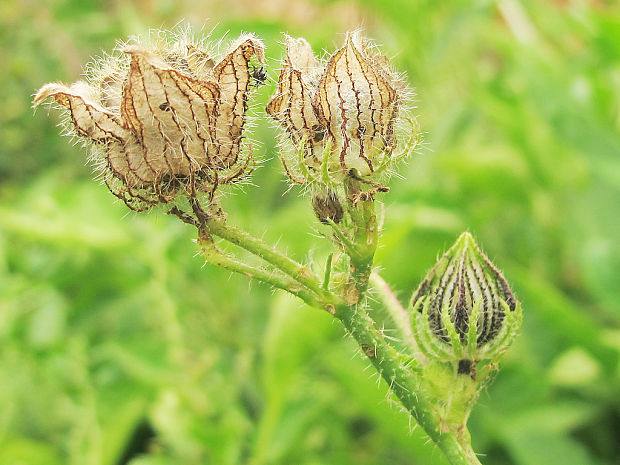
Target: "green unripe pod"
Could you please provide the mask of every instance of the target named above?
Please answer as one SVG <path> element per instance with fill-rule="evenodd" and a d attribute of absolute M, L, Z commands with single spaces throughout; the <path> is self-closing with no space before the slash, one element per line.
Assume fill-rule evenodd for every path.
<path fill-rule="evenodd" d="M 503 275 L 480 249 L 469 232 L 464 232 L 456 242 L 439 260 L 426 276 L 413 296 L 410 303 L 413 331 L 420 349 L 431 361 L 453 362 L 459 374 L 467 374 L 474 378 L 478 361 L 498 359 L 511 343 L 521 324 L 522 309 Z"/>

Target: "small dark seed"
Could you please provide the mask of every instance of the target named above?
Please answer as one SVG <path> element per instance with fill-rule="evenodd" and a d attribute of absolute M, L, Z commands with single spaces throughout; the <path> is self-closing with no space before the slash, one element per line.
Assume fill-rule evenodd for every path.
<path fill-rule="evenodd" d="M 312 128 L 313 137 L 313 141 L 316 142 L 320 142 L 324 138 L 326 133 L 326 129 L 323 126 L 319 125 L 314 125 Z"/>

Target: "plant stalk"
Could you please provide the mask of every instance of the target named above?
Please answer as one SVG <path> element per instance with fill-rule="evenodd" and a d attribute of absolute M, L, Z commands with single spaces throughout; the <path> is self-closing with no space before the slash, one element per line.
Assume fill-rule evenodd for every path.
<path fill-rule="evenodd" d="M 356 247 L 368 247 L 365 254 L 352 254 L 350 258 L 351 268 L 349 276 L 358 292 L 358 299 L 353 303 L 346 299 L 347 303 L 323 287 L 316 276 L 309 269 L 253 236 L 218 219 L 208 219 L 206 231 L 222 238 L 256 255 L 286 275 L 245 264 L 221 252 L 208 234 L 201 233 L 199 240 L 202 254 L 211 263 L 222 268 L 254 278 L 295 295 L 311 306 L 328 310 L 341 321 L 345 328 L 354 338 L 402 404 L 444 453 L 452 465 L 481 465 L 470 444 L 469 434 L 466 429 L 459 431 L 446 431 L 433 404 L 433 399 L 421 387 L 421 380 L 417 371 L 408 366 L 376 327 L 374 322 L 362 305 L 358 305 L 368 287 L 377 238 L 376 219 L 373 200 L 364 200 L 357 213 L 352 216 L 357 228 L 354 235 Z M 401 330 L 406 333 L 402 308 L 383 280 L 377 275 L 374 280 L 395 317 Z"/>
<path fill-rule="evenodd" d="M 409 354 L 415 354 L 418 361 L 422 362 L 426 361 L 425 355 L 420 351 L 411 328 L 411 323 L 407 313 L 390 287 L 382 277 L 374 270 L 370 276 L 370 282 L 372 287 L 372 291 L 377 293 L 390 318 L 394 324 L 400 340 L 407 348 Z"/>
<path fill-rule="evenodd" d="M 354 338 L 402 404 L 424 430 L 444 453 L 452 465 L 481 465 L 469 442 L 469 435 L 465 430 L 459 433 L 452 431 L 442 432 L 438 416 L 435 412 L 431 401 L 423 390 L 419 388 L 420 383 L 415 373 L 403 365 L 395 350 L 391 347 L 375 327 L 374 322 L 369 316 L 364 309 L 356 306 L 338 306 L 336 316 Z"/>
<path fill-rule="evenodd" d="M 211 237 L 202 235 L 199 239 L 200 249 L 202 256 L 211 264 L 248 277 L 253 278 L 270 285 L 288 292 L 298 297 L 311 306 L 320 307 L 319 303 L 314 295 L 294 280 L 286 276 L 260 268 L 241 262 L 217 249 Z"/>
<path fill-rule="evenodd" d="M 213 218 L 208 218 L 206 225 L 208 232 L 224 239 L 236 245 L 261 258 L 305 286 L 319 296 L 324 295 L 325 291 L 322 287 L 318 277 L 311 271 L 309 267 L 305 266 L 282 253 L 272 246 L 240 229 L 228 224 L 225 220 Z"/>

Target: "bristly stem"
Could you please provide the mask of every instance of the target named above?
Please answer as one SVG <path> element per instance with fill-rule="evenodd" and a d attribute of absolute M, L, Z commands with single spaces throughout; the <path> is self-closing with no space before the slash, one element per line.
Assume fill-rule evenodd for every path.
<path fill-rule="evenodd" d="M 440 422 L 430 398 L 424 391 L 419 389 L 420 381 L 417 374 L 406 366 L 395 351 L 376 328 L 374 322 L 363 308 L 359 306 L 339 306 L 335 315 L 343 324 L 347 330 L 355 339 L 374 366 L 406 409 L 444 453 L 452 465 L 481 465 L 470 444 L 467 431 L 462 431 L 460 435 L 453 431 L 442 431 Z"/>
<path fill-rule="evenodd" d="M 356 341 L 405 408 L 443 452 L 452 465 L 481 465 L 470 445 L 469 433 L 466 428 L 458 431 L 448 429 L 442 424 L 432 397 L 420 387 L 422 383 L 421 372 L 408 365 L 408 360 L 396 352 L 368 314 L 363 299 L 371 279 L 404 339 L 410 346 L 415 344 L 402 307 L 386 283 L 378 275 L 371 277 L 373 258 L 377 242 L 376 217 L 374 211 L 374 199 L 361 196 L 356 203 L 351 202 L 353 226 L 352 236 L 355 248 L 350 255 L 349 281 L 357 294 L 357 298 L 353 300 L 333 294 L 325 282 L 321 283 L 311 270 L 264 242 L 216 217 L 198 218 L 200 224 L 195 224 L 184 217 L 180 219 L 197 226 L 202 254 L 208 262 L 223 268 L 261 281 L 297 296 L 310 306 L 327 310 L 340 320 L 346 329 Z M 217 236 L 242 248 L 257 256 L 276 270 L 270 270 L 246 264 L 216 248 L 212 235 Z"/>
<path fill-rule="evenodd" d="M 363 191 L 360 182 L 356 176 L 349 174 L 345 179 L 344 186 L 347 202 L 347 211 L 351 219 L 352 227 L 350 245 L 345 248 L 350 260 L 349 283 L 353 285 L 354 289 L 349 289 L 345 298 L 349 304 L 356 304 L 360 302 L 368 288 L 369 278 L 372 268 L 374 256 L 378 242 L 378 231 L 374 197 L 372 193 Z"/>
<path fill-rule="evenodd" d="M 416 359 L 423 362 L 426 357 L 421 352 L 416 342 L 411 326 L 411 322 L 407 313 L 390 287 L 382 277 L 374 270 L 370 276 L 370 282 L 372 286 L 372 291 L 377 293 L 390 318 L 396 327 L 400 340 L 408 349 L 410 354 L 416 354 Z"/>
<path fill-rule="evenodd" d="M 315 293 L 320 296 L 325 293 L 318 278 L 310 268 L 296 261 L 279 251 L 274 247 L 255 237 L 244 231 L 229 224 L 224 219 L 209 218 L 206 223 L 208 232 L 224 239 L 236 245 L 261 258 L 300 283 Z"/>
<path fill-rule="evenodd" d="M 315 296 L 296 281 L 286 276 L 276 272 L 270 271 L 241 262 L 234 258 L 226 254 L 217 248 L 211 237 L 201 234 L 198 241 L 200 246 L 201 255 L 211 264 L 248 277 L 253 278 L 290 293 L 298 297 L 311 306 L 320 306 Z"/>

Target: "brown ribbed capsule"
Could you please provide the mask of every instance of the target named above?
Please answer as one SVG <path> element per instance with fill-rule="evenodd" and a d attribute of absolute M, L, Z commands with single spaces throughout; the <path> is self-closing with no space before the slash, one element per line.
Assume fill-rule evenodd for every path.
<path fill-rule="evenodd" d="M 406 95 L 406 87 L 390 68 L 386 58 L 377 54 L 357 30 L 347 34 L 344 46 L 332 54 L 324 65 L 316 59 L 307 41 L 286 36 L 287 53 L 283 61 L 277 90 L 265 110 L 285 129 L 285 138 L 289 140 L 296 150 L 283 151 L 283 163 L 292 181 L 303 183 L 313 181 L 324 183 L 341 180 L 344 175 L 353 169 L 363 176 L 370 176 L 391 157 L 396 145 L 395 126 Z"/>
<path fill-rule="evenodd" d="M 298 143 L 305 135 L 310 149 L 316 137 L 315 133 L 321 134 L 325 129 L 320 126 L 311 101 L 316 91 L 315 87 L 318 80 L 321 64 L 314 56 L 310 44 L 303 38 L 295 39 L 286 35 L 286 56 L 283 61 L 276 92 L 266 107 L 267 113 L 279 122 L 285 129 L 294 142 Z"/>
<path fill-rule="evenodd" d="M 155 204 L 171 201 L 180 189 L 192 197 L 199 191 L 213 191 L 217 185 L 237 181 L 245 175 L 251 162 L 251 150 L 244 160 L 239 159 L 243 129 L 245 124 L 250 76 L 250 60 L 255 56 L 261 64 L 264 60 L 263 44 L 253 36 L 242 36 L 218 63 L 192 43 L 159 41 L 157 46 L 147 46 L 137 43 L 123 47 L 124 57 L 112 57 L 98 78 L 89 83 L 79 82 L 69 87 L 54 83 L 47 84 L 38 91 L 34 99 L 35 106 L 50 97 L 69 111 L 69 123 L 75 134 L 103 149 L 94 159 L 99 163 L 104 179 L 110 190 L 134 210 L 144 210 Z"/>

